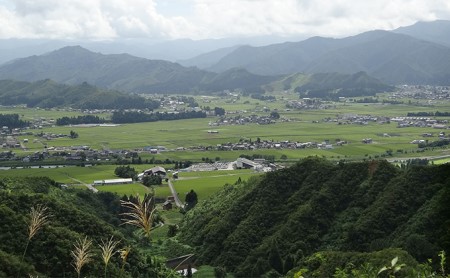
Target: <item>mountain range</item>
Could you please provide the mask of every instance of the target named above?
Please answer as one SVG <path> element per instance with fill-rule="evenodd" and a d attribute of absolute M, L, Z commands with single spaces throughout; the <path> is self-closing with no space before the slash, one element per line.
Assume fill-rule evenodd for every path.
<path fill-rule="evenodd" d="M 450 31 L 449 21 L 438 21 L 427 23 L 421 23 L 391 31 L 372 31 L 349 37 L 339 39 L 314 37 L 301 41 L 280 43 L 257 47 L 245 45 L 222 48 L 176 63 L 163 60 L 152 60 L 125 54 L 104 54 L 93 52 L 79 46 L 68 46 L 48 53 L 13 60 L 0 66 L 0 79 L 10 79 L 31 82 L 49 79 L 59 83 L 77 85 L 86 82 L 98 87 L 126 92 L 151 93 L 209 93 L 218 91 L 239 89 L 249 93 L 262 93 L 264 88 L 269 90 L 281 87 L 270 83 L 281 82 L 286 87 L 302 92 L 306 88 L 311 92 L 328 95 L 332 91 L 346 89 L 350 94 L 371 95 L 377 92 L 388 90 L 386 85 L 415 84 L 450 85 L 450 49 L 448 36 L 443 36 L 443 32 Z M 308 76 L 301 82 L 292 76 L 297 74 Z M 298 85 L 288 84 L 290 79 Z M 368 86 L 368 90 L 357 93 Z"/>
<path fill-rule="evenodd" d="M 201 70 L 195 67 L 184 67 L 178 64 L 162 60 L 151 60 L 137 57 L 126 54 L 114 54 L 106 55 L 92 52 L 79 46 L 70 46 L 43 55 L 24 58 L 15 60 L 0 67 L 0 79 L 11 79 L 31 82 L 44 79 L 51 79 L 57 82 L 74 85 L 86 82 L 102 88 L 113 89 L 128 92 L 163 93 L 186 93 L 198 91 L 218 91 L 228 89 L 240 89 L 257 88 L 264 84 L 273 81 L 276 77 L 268 76 L 260 76 L 248 73 L 241 76 L 224 73 L 219 74 Z M 227 72 L 235 72 L 234 68 Z M 241 79 L 245 76 L 245 82 Z M 244 70 L 240 70 L 241 75 Z"/>
<path fill-rule="evenodd" d="M 284 87 L 297 88 L 287 84 L 286 77 L 279 75 L 274 76 L 253 74 L 242 68 L 233 68 L 217 73 L 201 70 L 196 67 L 184 67 L 179 64 L 161 60 L 150 60 L 125 54 L 114 54 L 106 55 L 92 52 L 79 46 L 64 47 L 64 48 L 42 55 L 19 59 L 15 60 L 0 67 L 0 79 L 15 80 L 30 82 L 50 79 L 56 82 L 71 85 L 77 85 L 87 83 L 105 89 L 112 89 L 127 92 L 150 93 L 206 93 L 239 89 L 248 93 L 264 93 L 263 88 L 279 87 L 276 82 L 284 82 Z M 363 88 L 367 87 L 372 92 L 383 92 L 391 88 L 364 74 L 358 78 L 354 78 L 349 74 L 336 74 L 326 75 L 310 74 L 301 82 L 292 79 L 297 86 L 308 86 L 309 90 L 313 91 L 317 89 L 331 91 L 349 87 L 361 91 L 361 95 L 367 95 Z M 323 79 L 328 79 L 327 83 L 328 87 L 324 88 L 320 83 Z"/>
<path fill-rule="evenodd" d="M 312 73 L 327 72 L 352 73 L 363 71 L 389 84 L 427 84 L 450 85 L 450 31 L 450 21 L 437 21 L 435 22 L 421 22 L 411 26 L 397 29 L 391 32 L 378 30 L 367 32 L 354 36 L 339 39 L 316 37 L 297 42 L 288 42 L 259 47 L 247 46 L 241 46 L 230 52 L 225 51 L 221 52 L 215 50 L 214 54 L 223 53 L 224 55 L 215 55 L 216 61 L 212 61 L 210 55 L 205 54 L 182 62 L 189 65 L 193 65 L 216 72 L 221 72 L 231 68 L 240 67 L 256 74 L 269 75 L 292 74 L 298 72 Z"/>

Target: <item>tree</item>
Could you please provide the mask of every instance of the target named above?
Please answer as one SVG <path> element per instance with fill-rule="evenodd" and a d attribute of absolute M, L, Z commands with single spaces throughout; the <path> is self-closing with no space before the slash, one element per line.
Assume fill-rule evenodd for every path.
<path fill-rule="evenodd" d="M 225 115 L 225 109 L 220 107 L 215 107 L 214 110 L 216 116 L 221 116 Z"/>
<path fill-rule="evenodd" d="M 142 182 L 145 186 L 149 187 L 153 185 L 161 185 L 162 183 L 162 178 L 158 175 L 145 175 L 142 180 Z"/>
<path fill-rule="evenodd" d="M 191 190 L 190 192 L 186 194 L 185 200 L 186 206 L 186 210 L 189 210 L 193 208 L 197 204 L 198 200 L 197 194 L 196 194 L 194 190 Z"/>
<path fill-rule="evenodd" d="M 114 173 L 119 177 L 124 178 L 136 178 L 137 172 L 135 169 L 129 166 L 120 166 L 116 168 Z"/>
<path fill-rule="evenodd" d="M 78 133 L 72 130 L 70 131 L 70 135 L 69 135 L 71 139 L 79 138 L 77 137 L 79 136 Z"/>
<path fill-rule="evenodd" d="M 280 118 L 280 114 L 278 112 L 274 111 L 270 113 L 270 118 L 275 119 L 279 119 Z"/>

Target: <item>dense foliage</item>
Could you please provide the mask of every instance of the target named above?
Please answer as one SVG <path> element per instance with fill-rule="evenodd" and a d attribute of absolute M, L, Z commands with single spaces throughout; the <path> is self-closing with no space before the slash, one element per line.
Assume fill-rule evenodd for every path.
<path fill-rule="evenodd" d="M 105 119 L 92 115 L 82 115 L 84 116 L 70 117 L 65 116 L 56 120 L 56 125 L 70 125 L 89 124 L 97 124 L 106 123 Z"/>
<path fill-rule="evenodd" d="M 4 127 L 5 126 L 9 128 L 10 129 L 17 128 L 21 128 L 29 125 L 29 122 L 25 121 L 19 119 L 19 115 L 17 114 L 0 114 L 0 127 Z"/>
<path fill-rule="evenodd" d="M 164 267 L 161 261 L 139 250 L 140 238 L 133 233 L 133 228 L 121 225 L 120 214 L 124 211 L 117 196 L 111 193 L 100 193 L 94 194 L 87 190 L 61 189 L 59 185 L 47 178 L 34 178 L 0 179 L 0 277 L 26 277 L 30 275 L 42 277 L 78 277 L 72 264 L 73 260 L 71 254 L 77 241 L 86 237 L 93 242 L 92 247 L 92 260 L 83 266 L 81 271 L 82 277 L 104 277 L 105 269 L 99 245 L 113 236 L 115 241 L 119 241 L 115 251 L 130 246 L 131 250 L 125 264 L 118 253 L 114 253 L 107 268 L 107 277 L 173 277 L 172 272 Z M 49 213 L 48 223 L 42 226 L 27 244 L 27 238 L 30 220 L 30 208 L 39 205 L 45 206 Z"/>
<path fill-rule="evenodd" d="M 140 112 L 131 112 L 119 111 L 113 113 L 111 119 L 112 123 L 129 123 L 150 122 L 166 120 L 174 120 L 196 118 L 206 118 L 206 113 L 202 111 L 194 111 L 175 113 L 162 113 L 158 112 L 149 114 Z"/>
<path fill-rule="evenodd" d="M 199 204 L 186 214 L 181 230 L 180 240 L 197 247 L 198 257 L 201 262 L 223 267 L 240 277 L 259 276 L 265 273 L 285 274 L 291 269 L 304 265 L 307 258 L 317 251 L 328 250 L 338 252 L 372 252 L 395 247 L 405 250 L 419 261 L 435 257 L 441 249 L 450 252 L 450 235 L 448 231 L 450 223 L 450 165 L 432 166 L 412 166 L 403 170 L 384 161 L 336 164 L 317 158 L 308 158 L 289 168 L 267 174 L 236 185 L 228 185 L 218 194 L 211 199 Z M 338 262 L 331 268 L 346 267 Z"/>
<path fill-rule="evenodd" d="M 116 176 L 123 178 L 131 178 L 135 179 L 137 175 L 137 170 L 136 172 L 135 168 L 131 167 L 128 165 L 126 166 L 122 166 L 116 167 L 115 171 L 114 172 Z"/>
<path fill-rule="evenodd" d="M 131 108 L 140 109 L 156 109 L 161 104 L 157 101 L 150 100 L 139 96 L 122 93 L 115 91 L 100 89 L 86 83 L 71 86 L 57 83 L 48 79 L 30 83 L 26 82 L 10 80 L 0 80 L 0 105 L 17 105 L 24 104 L 30 107 L 52 108 L 55 107 L 69 107 L 84 109 L 127 109 Z"/>
<path fill-rule="evenodd" d="M 368 75 L 364 72 L 360 72 L 353 74 L 325 73 L 320 73 L 311 75 L 306 83 L 295 88 L 295 91 L 300 93 L 300 97 L 306 97 L 327 98 L 336 99 L 339 97 L 372 96 L 385 91 L 392 91 L 393 87 L 384 84 L 378 80 Z"/>
<path fill-rule="evenodd" d="M 157 175 L 144 175 L 143 179 L 142 177 L 142 182 L 145 186 L 150 187 L 153 185 L 160 185 L 162 184 L 162 180 L 161 176 Z"/>

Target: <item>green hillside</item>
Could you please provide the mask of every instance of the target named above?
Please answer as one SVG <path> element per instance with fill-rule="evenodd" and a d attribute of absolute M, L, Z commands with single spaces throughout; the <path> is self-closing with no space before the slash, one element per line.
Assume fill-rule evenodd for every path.
<path fill-rule="evenodd" d="M 388 91 L 392 91 L 394 88 L 385 84 L 363 72 L 353 74 L 331 73 L 321 73 L 311 74 L 297 73 L 271 83 L 265 87 L 266 90 L 273 91 L 294 90 L 299 93 L 303 97 L 308 97 L 331 98 L 343 97 L 366 96 Z"/>
<path fill-rule="evenodd" d="M 108 109 L 145 108 L 154 109 L 159 107 L 159 103 L 138 96 L 122 93 L 115 91 L 100 89 L 94 86 L 84 83 L 80 85 L 63 85 L 47 79 L 30 83 L 29 82 L 9 80 L 0 80 L 0 105 L 18 105 L 25 104 L 29 107 L 39 107 L 43 108 L 62 107 L 69 107 L 85 109 Z"/>
<path fill-rule="evenodd" d="M 78 277 L 74 268 L 74 259 L 71 254 L 77 241 L 86 238 L 93 242 L 89 250 L 91 257 L 81 269 L 81 277 L 174 277 L 171 271 L 164 267 L 146 252 L 142 252 L 142 239 L 133 232 L 135 229 L 128 225 L 123 227 L 120 214 L 125 210 L 120 204 L 118 197 L 111 193 L 101 192 L 94 194 L 87 190 L 64 189 L 48 178 L 32 177 L 34 178 L 4 178 L 0 180 L 0 277 L 52 277 Z M 99 245 L 111 238 L 118 241 L 106 270 Z M 49 216 L 43 224 L 31 225 L 40 222 L 32 220 L 30 213 L 32 207 L 38 210 L 39 206 L 46 209 L 43 214 Z M 131 250 L 125 264 L 117 251 L 131 246 Z M 29 233 L 30 229 L 37 232 L 30 238 Z"/>
<path fill-rule="evenodd" d="M 244 70 L 234 71 L 234 75 L 218 75 L 214 73 L 201 70 L 195 67 L 184 67 L 176 63 L 160 60 L 152 60 L 136 57 L 126 54 L 105 55 L 93 52 L 77 46 L 63 48 L 44 55 L 29 57 L 15 60 L 0 67 L 0 79 L 11 79 L 31 82 L 48 79 L 61 83 L 72 85 L 77 85 L 86 82 L 101 88 L 111 89 L 134 93 L 175 93 L 212 92 L 226 89 L 230 90 L 246 88 L 256 88 L 260 91 L 260 86 L 270 82 L 274 78 L 250 74 Z M 242 75 L 237 78 L 236 74 Z M 242 81 L 247 79 L 247 83 Z"/>
<path fill-rule="evenodd" d="M 383 256 L 374 253 L 374 257 L 382 257 L 386 265 L 394 256 L 399 256 L 412 267 L 418 263 L 414 261 L 425 262 L 428 257 L 437 260 L 436 256 L 440 250 L 450 251 L 450 235 L 448 231 L 450 223 L 450 165 L 432 166 L 417 166 L 406 169 L 401 169 L 384 161 L 336 164 L 317 158 L 309 158 L 299 162 L 295 166 L 254 178 L 242 184 L 226 186 L 219 194 L 200 204 L 186 215 L 181 230 L 181 240 L 196 247 L 199 259 L 203 263 L 220 266 L 240 277 L 258 277 L 266 273 L 272 273 L 272 277 L 277 277 L 293 269 L 309 268 L 310 274 L 323 265 L 322 271 L 311 277 L 330 277 L 338 266 L 342 268 L 352 259 L 327 260 L 327 256 L 342 258 L 358 257 L 361 264 L 365 260 L 357 256 L 357 252 L 374 252 L 384 250 Z M 322 260 L 312 255 L 319 251 L 339 252 L 322 254 Z M 400 248 L 406 251 L 390 252 L 385 248 Z"/>

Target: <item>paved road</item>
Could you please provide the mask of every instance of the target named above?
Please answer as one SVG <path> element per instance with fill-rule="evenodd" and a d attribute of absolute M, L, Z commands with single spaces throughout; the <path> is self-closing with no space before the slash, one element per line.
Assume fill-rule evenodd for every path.
<path fill-rule="evenodd" d="M 72 177 L 68 177 L 71 179 L 80 183 L 81 184 L 85 185 L 87 188 L 95 193 L 99 192 L 98 191 L 98 189 L 92 186 L 94 185 L 90 184 L 87 184 L 83 182 L 80 180 L 76 179 Z"/>
<path fill-rule="evenodd" d="M 178 195 L 170 179 L 169 178 L 168 183 L 169 187 L 174 198 L 176 206 L 177 206 L 181 208 L 185 207 L 184 206 L 183 204 L 180 200 Z"/>

